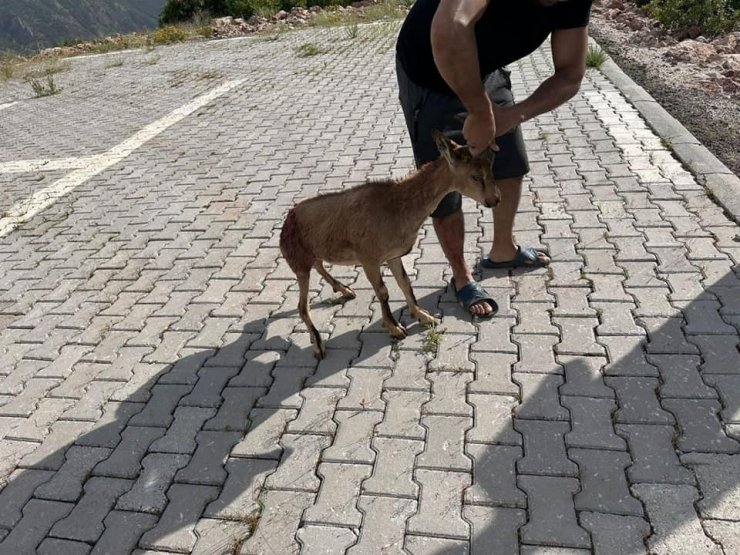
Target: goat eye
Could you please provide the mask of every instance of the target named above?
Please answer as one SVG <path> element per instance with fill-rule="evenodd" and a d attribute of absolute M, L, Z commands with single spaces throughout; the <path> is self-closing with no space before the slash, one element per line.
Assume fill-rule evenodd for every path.
<path fill-rule="evenodd" d="M 480 183 L 484 183 L 484 179 L 482 174 L 476 173 L 475 172 L 472 176 L 472 178 L 475 182 Z"/>

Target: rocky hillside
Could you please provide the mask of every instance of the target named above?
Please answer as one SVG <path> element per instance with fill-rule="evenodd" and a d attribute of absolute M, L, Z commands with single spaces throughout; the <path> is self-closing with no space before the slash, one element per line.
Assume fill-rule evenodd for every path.
<path fill-rule="evenodd" d="M 0 51 L 7 50 L 23 52 L 60 44 L 66 41 L 99 37 L 112 34 L 146 30 L 157 27 L 159 14 L 166 0 L 1 0 L 0 5 Z"/>

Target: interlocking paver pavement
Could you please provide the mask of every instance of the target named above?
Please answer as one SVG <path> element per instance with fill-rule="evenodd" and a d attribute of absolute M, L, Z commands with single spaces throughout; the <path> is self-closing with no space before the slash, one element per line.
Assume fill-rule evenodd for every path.
<path fill-rule="evenodd" d="M 491 321 L 470 322 L 446 286 L 449 271 L 429 221 L 406 262 L 422 306 L 440 315 L 444 332 L 434 337 L 411 320 L 396 289 L 390 305 L 409 326 L 410 337 L 395 345 L 382 330 L 371 287 L 356 268 L 335 268 L 335 276 L 355 288 L 357 299 L 342 303 L 325 283 L 312 282 L 313 319 L 327 339 L 328 357 L 319 363 L 312 357 L 305 328 L 296 313 L 297 286 L 278 249 L 280 224 L 296 200 L 411 170 L 412 156 L 397 98 L 392 55 L 397 22 L 363 26 L 354 41 L 341 28 L 298 30 L 268 41 L 261 37 L 187 44 L 119 54 L 122 66 L 107 56 L 75 59 L 59 79 L 63 94 L 30 101 L 16 85 L 0 86 L 0 102 L 19 101 L 0 112 L 0 214 L 29 208 L 17 204 L 42 191 L 74 185 L 16 229 L 0 226 L 0 553 L 148 553 L 334 554 L 736 553 L 740 545 L 739 413 L 740 231 L 670 153 L 620 93 L 599 71 L 590 71 L 573 101 L 523 126 L 532 162 L 515 231 L 520 242 L 550 249 L 551 269 L 483 272 L 479 276 L 501 307 Z M 492 214 L 466 200 L 465 256 L 474 261 L 490 246 Z M 552 71 L 546 48 L 512 67 L 515 91 L 521 98 Z M 323 55 L 299 58 L 294 48 L 309 41 L 329 48 Z"/>

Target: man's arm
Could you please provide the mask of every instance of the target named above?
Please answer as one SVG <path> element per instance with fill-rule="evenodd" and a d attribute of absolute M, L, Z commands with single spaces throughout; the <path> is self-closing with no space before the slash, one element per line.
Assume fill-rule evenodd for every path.
<path fill-rule="evenodd" d="M 432 22 L 431 31 L 432 49 L 435 63 L 442 77 L 461 100 L 468 112 L 463 130 L 463 134 L 474 153 L 480 152 L 489 146 L 495 137 L 495 124 L 492 105 L 486 94 L 481 80 L 477 47 L 475 35 L 475 24 L 483 14 L 490 0 L 441 0 Z"/>
<path fill-rule="evenodd" d="M 586 27 L 572 29 L 558 30 L 552 31 L 551 42 L 552 56 L 555 69 L 554 75 L 546 80 L 525 100 L 509 108 L 502 109 L 497 112 L 498 134 L 504 134 L 519 124 L 551 110 L 561 105 L 574 96 L 578 91 L 585 72 L 585 62 L 588 45 L 588 33 Z"/>

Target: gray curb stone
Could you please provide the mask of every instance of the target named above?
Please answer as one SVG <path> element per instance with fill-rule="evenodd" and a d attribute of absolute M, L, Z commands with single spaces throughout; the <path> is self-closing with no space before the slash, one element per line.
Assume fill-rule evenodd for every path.
<path fill-rule="evenodd" d="M 633 81 L 610 57 L 600 68 L 602 72 L 636 108 L 652 130 L 658 135 L 670 143 L 670 148 L 678 159 L 686 166 L 697 179 L 699 183 L 709 189 L 718 202 L 736 222 L 740 223 L 740 179 L 705 147 L 677 120 L 672 116 L 644 89 Z M 594 44 L 599 44 L 591 39 Z"/>

